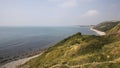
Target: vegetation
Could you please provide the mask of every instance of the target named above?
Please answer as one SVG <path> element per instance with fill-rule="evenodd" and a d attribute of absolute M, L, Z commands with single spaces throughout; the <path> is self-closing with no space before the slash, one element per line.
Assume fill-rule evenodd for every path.
<path fill-rule="evenodd" d="M 109 30 L 110 30 L 116 26 L 116 25 L 120 23 L 120 21 L 106 21 L 108 22 L 103 22 L 95 26 L 94 28 L 101 31 L 106 32 Z"/>
<path fill-rule="evenodd" d="M 115 27 L 110 30 L 107 31 L 107 34 L 112 34 L 119 33 L 120 31 L 120 22 L 119 24 L 115 26 Z"/>
<path fill-rule="evenodd" d="M 81 33 L 77 33 L 72 36 L 69 37 L 59 42 L 53 46 L 48 48 L 42 55 L 38 57 L 33 59 L 21 66 L 19 67 L 22 68 L 120 68 L 120 36 L 120 24 L 118 24 L 109 30 L 104 30 L 102 31 L 107 31 L 108 35 L 103 36 L 87 35 L 81 35 Z"/>

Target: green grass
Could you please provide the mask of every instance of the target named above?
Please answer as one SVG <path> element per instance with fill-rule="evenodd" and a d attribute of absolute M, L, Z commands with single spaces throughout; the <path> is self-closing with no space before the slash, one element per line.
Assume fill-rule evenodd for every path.
<path fill-rule="evenodd" d="M 95 26 L 94 28 L 101 31 L 107 32 L 107 31 L 112 29 L 113 28 L 118 24 L 120 23 L 120 21 L 112 22 L 114 21 L 106 21 L 108 22 L 103 22 Z"/>

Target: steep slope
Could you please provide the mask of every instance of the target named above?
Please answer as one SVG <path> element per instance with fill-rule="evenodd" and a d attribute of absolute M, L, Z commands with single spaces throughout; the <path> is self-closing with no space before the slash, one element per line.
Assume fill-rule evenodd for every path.
<path fill-rule="evenodd" d="M 107 37 L 90 36 L 85 36 L 85 35 L 83 36 L 76 34 L 75 35 L 70 37 L 71 38 L 68 38 L 63 41 L 62 41 L 54 46 L 49 48 L 48 49 L 47 51 L 37 58 L 33 59 L 25 64 L 23 67 L 24 68 L 49 68 L 47 67 L 56 68 L 61 68 L 66 67 L 64 68 L 74 67 L 87 66 L 85 65 L 89 66 L 93 66 L 91 64 L 95 63 L 99 63 L 100 65 L 100 63 L 109 62 L 115 60 L 115 59 L 120 57 L 119 50 L 120 52 L 120 45 L 117 44 L 120 44 L 120 42 L 109 43 L 114 41 L 111 40 L 113 40 L 112 38 L 108 40 Z"/>
<path fill-rule="evenodd" d="M 119 24 L 115 26 L 115 27 L 108 31 L 107 30 L 107 34 L 111 34 L 120 33 L 120 22 Z"/>
<path fill-rule="evenodd" d="M 111 41 L 113 42 L 106 45 L 105 44 L 102 50 L 104 51 L 102 52 L 107 52 L 105 53 L 109 55 L 106 57 L 110 58 L 112 55 L 112 59 L 114 59 L 110 61 L 98 62 L 90 63 L 83 66 L 81 67 L 84 68 L 120 68 L 120 23 L 119 23 L 111 29 L 106 31 L 108 32 L 107 33 L 106 38 L 107 36 L 110 40 L 112 38 L 113 41 Z"/>

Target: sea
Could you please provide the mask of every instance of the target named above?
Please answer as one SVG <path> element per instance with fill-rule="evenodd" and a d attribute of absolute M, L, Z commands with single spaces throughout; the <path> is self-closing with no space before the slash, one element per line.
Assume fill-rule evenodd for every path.
<path fill-rule="evenodd" d="M 90 27 L 86 27 L 74 26 L 68 26 L 64 27 L 60 26 L 62 27 L 0 27 L 0 61 L 1 63 L 12 58 L 16 56 L 16 57 L 22 55 L 26 53 L 26 54 L 32 51 L 36 51 L 42 49 L 47 48 L 53 45 L 61 40 L 78 32 L 81 32 L 82 34 L 91 35 L 98 35 L 95 32 L 90 30 Z"/>

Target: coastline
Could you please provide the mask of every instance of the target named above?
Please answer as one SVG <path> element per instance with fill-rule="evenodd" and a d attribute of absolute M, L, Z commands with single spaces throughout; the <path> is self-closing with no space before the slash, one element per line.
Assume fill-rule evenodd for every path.
<path fill-rule="evenodd" d="M 36 55 L 33 55 L 33 56 L 21 59 L 13 61 L 12 61 L 1 66 L 0 67 L 1 68 L 16 68 L 21 65 L 24 64 L 30 60 L 39 56 L 44 52 L 42 52 Z M 90 31 L 91 30 L 95 32 L 99 35 L 101 36 L 106 35 L 106 33 L 95 29 L 92 27 L 90 27 Z"/>
<path fill-rule="evenodd" d="M 90 27 L 90 31 L 91 30 L 95 32 L 99 35 L 101 36 L 106 35 L 106 33 L 95 29 L 92 27 Z"/>
<path fill-rule="evenodd" d="M 33 56 L 21 59 L 7 63 L 7 64 L 0 66 L 0 68 L 16 68 L 21 65 L 26 63 L 28 61 L 41 55 L 42 54 L 44 53 L 42 51 L 41 53 Z"/>

